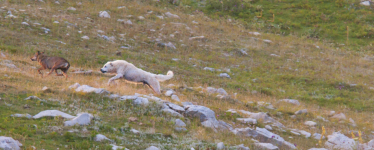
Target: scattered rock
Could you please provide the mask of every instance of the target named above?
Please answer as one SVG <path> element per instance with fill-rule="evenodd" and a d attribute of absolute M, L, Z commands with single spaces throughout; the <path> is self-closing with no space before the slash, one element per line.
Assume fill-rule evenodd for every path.
<path fill-rule="evenodd" d="M 307 109 L 302 109 L 304 110 L 299 110 L 295 112 L 295 115 L 305 114 L 308 113 Z"/>
<path fill-rule="evenodd" d="M 247 124 L 257 124 L 257 120 L 256 119 L 248 118 L 238 118 L 236 119 L 242 123 Z"/>
<path fill-rule="evenodd" d="M 25 118 L 31 119 L 33 117 L 29 114 L 12 114 L 11 117 Z"/>
<path fill-rule="evenodd" d="M 219 76 L 222 77 L 231 78 L 230 75 L 229 75 L 226 73 L 220 73 Z"/>
<path fill-rule="evenodd" d="M 106 18 L 111 18 L 108 12 L 106 11 L 100 11 L 99 13 L 99 17 Z"/>
<path fill-rule="evenodd" d="M 207 39 L 203 36 L 197 36 L 193 37 L 190 37 L 189 40 L 205 40 Z"/>
<path fill-rule="evenodd" d="M 70 86 L 69 85 L 69 89 L 75 89 L 81 86 L 80 85 L 79 83 L 76 83 L 74 84 Z"/>
<path fill-rule="evenodd" d="M 270 40 L 265 39 L 266 40 L 262 40 L 264 41 L 262 42 L 269 43 L 269 44 L 273 42 Z"/>
<path fill-rule="evenodd" d="M 186 125 L 182 120 L 178 119 L 176 119 L 175 122 L 175 126 L 180 127 L 186 127 Z"/>
<path fill-rule="evenodd" d="M 262 35 L 258 32 L 247 32 L 251 35 L 256 35 L 254 36 Z"/>
<path fill-rule="evenodd" d="M 276 126 L 282 128 L 284 127 L 284 125 L 272 118 L 265 113 L 262 112 L 254 113 L 242 110 L 238 110 L 242 113 L 246 115 L 248 115 L 248 117 L 258 120 L 259 120 L 263 121 L 263 123 L 273 123 L 273 126 Z"/>
<path fill-rule="evenodd" d="M 111 141 L 113 140 L 111 140 L 105 136 L 101 134 L 97 134 L 94 139 L 96 142 L 100 142 L 106 140 Z"/>
<path fill-rule="evenodd" d="M 318 133 L 314 133 L 313 136 L 314 139 L 319 140 L 320 140 L 322 135 Z M 322 139 L 325 139 L 325 137 L 324 135 Z"/>
<path fill-rule="evenodd" d="M 146 19 L 142 16 L 138 16 L 139 21 L 140 20 L 143 20 Z"/>
<path fill-rule="evenodd" d="M 179 127 L 175 127 L 175 131 L 179 132 L 186 131 L 188 130 L 185 128 Z"/>
<path fill-rule="evenodd" d="M 334 115 L 335 113 L 335 111 L 330 111 L 328 115 L 330 117 Z"/>
<path fill-rule="evenodd" d="M 139 97 L 138 97 L 132 102 L 136 105 L 147 105 L 149 102 L 147 98 Z"/>
<path fill-rule="evenodd" d="M 328 122 L 328 120 L 320 116 L 317 116 L 317 119 L 323 120 L 324 122 Z"/>
<path fill-rule="evenodd" d="M 217 143 L 217 150 L 224 150 L 225 148 L 225 146 L 223 142 L 219 142 L 221 143 Z"/>
<path fill-rule="evenodd" d="M 41 99 L 35 96 L 30 96 L 24 99 L 25 100 L 41 100 Z"/>
<path fill-rule="evenodd" d="M 28 26 L 30 25 L 26 22 L 23 22 L 20 24 Z"/>
<path fill-rule="evenodd" d="M 93 92 L 99 94 L 105 93 L 109 93 L 109 92 L 102 88 L 96 88 L 86 85 L 82 85 L 75 89 L 76 92 L 80 92 L 89 93 Z"/>
<path fill-rule="evenodd" d="M 173 90 L 169 90 L 165 92 L 165 96 L 169 96 L 168 97 L 174 94 L 174 91 Z"/>
<path fill-rule="evenodd" d="M 208 70 L 213 72 L 214 71 L 216 70 L 214 68 L 206 67 L 202 69 L 204 70 Z"/>
<path fill-rule="evenodd" d="M 155 16 L 160 19 L 164 19 L 164 17 L 162 16 Z"/>
<path fill-rule="evenodd" d="M 338 113 L 340 114 L 336 114 L 331 117 L 339 120 L 346 120 L 346 116 L 342 113 Z"/>
<path fill-rule="evenodd" d="M 44 92 L 51 92 L 52 90 L 45 86 L 42 88 L 43 93 Z"/>
<path fill-rule="evenodd" d="M 353 127 L 357 126 L 355 122 L 352 118 L 349 118 L 350 125 L 354 126 Z"/>
<path fill-rule="evenodd" d="M 176 95 L 172 95 L 171 98 L 172 99 L 176 101 L 180 101 L 179 97 Z"/>
<path fill-rule="evenodd" d="M 268 143 L 255 143 L 255 145 L 254 143 L 255 147 L 259 148 L 261 150 L 279 150 L 279 148 L 278 147 L 273 145 L 274 144 Z"/>
<path fill-rule="evenodd" d="M 328 135 L 328 141 L 325 142 L 325 146 L 330 149 L 348 150 L 353 150 L 355 145 L 356 145 L 355 141 L 346 136 L 345 135 L 338 132 L 334 132 L 332 135 Z"/>
<path fill-rule="evenodd" d="M 123 22 L 124 24 L 131 25 L 133 24 L 131 20 L 126 20 L 128 21 Z"/>
<path fill-rule="evenodd" d="M 83 113 L 81 114 L 80 114 L 76 117 L 73 119 L 69 121 L 65 121 L 64 124 L 64 126 L 74 126 L 75 124 L 84 125 L 89 125 L 91 121 L 92 115 L 87 113 Z"/>
<path fill-rule="evenodd" d="M 122 101 L 123 100 L 134 100 L 138 98 L 138 96 L 133 95 L 131 96 L 122 96 L 118 99 Z"/>
<path fill-rule="evenodd" d="M 75 11 L 77 9 L 73 7 L 68 7 L 67 10 Z"/>
<path fill-rule="evenodd" d="M 223 121 L 215 119 L 215 112 L 206 107 L 197 105 L 189 105 L 185 107 L 186 111 L 185 112 L 186 116 L 199 118 L 202 125 L 205 127 L 211 128 L 216 132 L 219 130 L 230 130 L 232 129 L 231 125 L 228 124 Z"/>
<path fill-rule="evenodd" d="M 173 14 L 169 12 L 166 12 L 165 15 L 170 18 L 174 18 L 179 19 L 181 18 L 177 15 Z"/>
<path fill-rule="evenodd" d="M 168 108 L 160 110 L 166 113 L 171 115 L 171 116 L 183 118 L 183 116 L 179 113 L 171 109 L 166 109 Z"/>
<path fill-rule="evenodd" d="M 310 150 L 329 150 L 325 148 L 309 148 L 311 149 L 307 149 Z"/>
<path fill-rule="evenodd" d="M 304 124 L 308 126 L 316 126 L 318 124 L 316 122 L 310 121 L 306 121 Z"/>
<path fill-rule="evenodd" d="M 244 144 L 241 144 L 233 147 L 236 148 L 238 150 L 250 150 L 250 148 L 244 146 Z"/>
<path fill-rule="evenodd" d="M 160 149 L 154 146 L 151 146 L 146 149 L 144 150 L 160 150 Z"/>
<path fill-rule="evenodd" d="M 129 117 L 128 120 L 130 122 L 134 122 L 138 120 L 136 117 Z"/>
<path fill-rule="evenodd" d="M 9 150 L 18 150 L 22 149 L 19 147 L 23 145 L 17 140 L 14 140 L 14 139 L 10 137 L 0 136 L 0 149 Z"/>
<path fill-rule="evenodd" d="M 55 21 L 52 23 L 59 24 L 59 22 L 57 21 Z"/>
<path fill-rule="evenodd" d="M 223 88 L 219 88 L 219 90 L 218 88 L 216 92 L 224 96 L 228 96 L 228 94 Z"/>
<path fill-rule="evenodd" d="M 363 1 L 359 3 L 361 4 L 359 5 L 370 6 L 371 2 L 369 1 Z"/>
<path fill-rule="evenodd" d="M 130 132 L 132 132 L 134 134 L 139 134 L 141 132 L 135 129 L 131 129 Z"/>
<path fill-rule="evenodd" d="M 47 110 L 43 111 L 32 117 L 35 119 L 41 118 L 44 117 L 55 117 L 59 116 L 64 118 L 71 119 L 75 117 L 65 113 L 58 110 Z"/>
<path fill-rule="evenodd" d="M 298 100 L 290 99 L 283 99 L 279 101 L 284 102 L 290 103 L 296 105 L 300 105 L 299 101 Z"/>
<path fill-rule="evenodd" d="M 273 130 L 271 126 L 270 125 L 266 125 L 265 127 L 266 129 L 271 131 L 272 130 Z"/>
<path fill-rule="evenodd" d="M 87 36 L 80 37 L 83 39 L 87 40 L 91 39 Z"/>

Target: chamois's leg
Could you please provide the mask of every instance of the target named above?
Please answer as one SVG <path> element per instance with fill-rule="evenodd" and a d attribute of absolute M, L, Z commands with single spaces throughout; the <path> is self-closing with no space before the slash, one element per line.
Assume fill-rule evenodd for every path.
<path fill-rule="evenodd" d="M 43 73 L 40 71 L 45 69 L 46 68 L 42 67 L 37 70 L 38 72 L 41 76 L 43 79 Z"/>
<path fill-rule="evenodd" d="M 68 78 L 67 71 L 67 69 L 61 69 L 63 76 L 65 76 L 66 80 Z"/>

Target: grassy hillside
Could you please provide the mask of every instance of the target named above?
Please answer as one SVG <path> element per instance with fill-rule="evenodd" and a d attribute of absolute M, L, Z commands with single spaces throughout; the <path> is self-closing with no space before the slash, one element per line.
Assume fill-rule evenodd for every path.
<path fill-rule="evenodd" d="M 143 149 L 155 143 L 171 142 L 171 146 L 162 148 L 171 149 L 181 145 L 181 149 L 214 147 L 217 142 L 221 141 L 229 145 L 244 144 L 251 147 L 251 140 L 238 138 L 229 133 L 219 134 L 200 126 L 195 120 L 191 120 L 187 133 L 177 133 L 171 130 L 174 118 L 161 113 L 155 104 L 145 108 L 134 107 L 127 102 L 111 100 L 100 95 L 77 93 L 66 89 L 76 82 L 102 88 L 121 95 L 150 94 L 150 90 L 142 86 L 129 85 L 122 81 L 116 86 L 107 86 L 108 77 L 98 73 L 87 75 L 70 73 L 78 69 L 98 71 L 106 61 L 117 59 L 123 59 L 149 72 L 166 74 L 169 69 L 175 72 L 175 78 L 160 85 L 167 90 L 166 84 L 174 84 L 182 102 L 192 102 L 209 107 L 217 113 L 219 119 L 235 123 L 234 127 L 246 127 L 235 121 L 236 117 L 226 113 L 227 109 L 242 109 L 254 112 L 267 112 L 273 117 L 288 127 L 300 129 L 313 133 L 320 133 L 323 125 L 326 129 L 327 135 L 340 130 L 345 133 L 361 130 L 365 142 L 371 140 L 373 104 L 373 57 L 370 45 L 360 45 L 370 40 L 371 29 L 359 27 L 370 25 L 372 17 L 369 8 L 357 5 L 356 1 L 331 2 L 309 1 L 305 3 L 296 1 L 243 1 L 245 10 L 231 11 L 226 3 L 237 4 L 232 1 L 223 1 L 224 11 L 220 11 L 216 1 L 207 1 L 203 9 L 207 14 L 192 10 L 199 4 L 183 2 L 176 6 L 164 1 L 127 1 L 123 0 L 103 1 L 60 1 L 58 5 L 53 1 L 27 1 L 13 0 L 0 2 L 0 48 L 5 57 L 0 56 L 0 95 L 1 133 L 19 140 L 28 148 L 32 146 L 45 149 L 58 147 L 62 149 L 110 148 L 108 143 L 95 143 L 91 137 L 97 133 L 105 134 L 119 145 L 132 149 Z M 60 127 L 64 119 L 54 118 L 31 120 L 8 117 L 15 113 L 25 113 L 34 114 L 45 109 L 60 109 L 70 113 L 89 112 L 100 117 L 96 124 L 87 127 L 88 133 L 82 133 L 82 127 L 74 127 L 80 132 L 68 133 L 72 128 Z M 69 72 L 70 78 L 66 81 L 61 78 L 52 76 L 42 79 L 36 72 L 37 63 L 29 59 L 38 49 L 46 54 L 65 57 L 70 61 L 72 67 Z M 319 30 L 318 38 L 322 37 L 333 40 L 337 43 L 344 43 L 345 28 L 344 17 L 335 14 L 348 12 L 345 6 L 354 3 L 358 10 L 352 12 L 348 18 L 363 18 L 348 24 L 354 34 L 350 34 L 354 47 L 360 51 L 352 51 L 351 47 L 316 39 L 304 31 Z M 294 135 L 289 132 L 273 131 L 301 148 L 322 147 L 317 140 Z M 332 110 L 343 113 L 356 122 L 357 126 L 351 127 L 348 120 L 342 122 L 332 119 L 328 122 L 317 120 L 317 116 L 328 118 L 327 113 Z M 188 88 L 198 86 L 223 88 L 231 95 L 233 99 L 220 99 L 196 88 Z M 277 102 L 285 97 L 299 100 L 303 105 L 297 106 Z M 36 95 L 48 101 L 26 101 L 22 99 L 32 95 Z M 131 127 L 144 131 L 146 134 L 132 135 L 128 132 Z M 307 108 L 309 113 L 291 118 L 295 111 Z M 315 128 L 306 127 L 303 123 L 311 119 L 318 123 Z M 128 123 L 128 118 L 133 116 L 139 117 L 143 125 L 134 122 Z M 309 15 L 311 19 L 321 13 L 325 14 L 328 20 L 317 17 L 315 21 L 305 20 Z M 277 109 L 271 110 L 259 105 L 263 102 L 269 102 Z M 108 11 L 110 18 L 99 18 L 99 11 Z M 40 90 L 45 86 L 51 88 L 53 93 L 44 93 Z M 178 15 L 180 19 L 165 16 L 166 11 Z M 219 73 L 228 73 L 232 79 L 219 77 Z M 222 16 L 228 14 L 237 18 L 230 21 Z M 266 20 L 271 20 L 270 9 L 275 13 L 274 23 Z M 252 20 L 262 10 L 263 18 Z M 262 31 L 258 37 L 247 32 Z M 163 46 L 170 41 L 176 48 Z M 51 126 L 58 126 L 62 130 L 52 131 Z M 18 69 L 6 67 L 8 63 L 14 64 Z M 206 66 L 216 69 L 216 71 L 203 70 Z M 203 40 L 190 38 L 204 35 Z M 30 105 L 32 109 L 23 109 L 24 104 Z M 120 20 L 130 20 L 132 24 L 124 23 Z M 159 96 L 163 99 L 172 101 L 169 97 Z M 179 144 L 186 139 L 191 140 L 185 144 Z M 16 17 L 9 17 L 8 10 Z M 200 146 L 190 146 L 202 142 Z M 68 10 L 72 6 L 77 10 Z M 296 18 L 291 23 L 289 18 Z M 88 40 L 81 38 L 88 35 Z M 334 9 L 323 8 L 328 6 Z M 276 28 L 281 23 L 282 27 Z"/>

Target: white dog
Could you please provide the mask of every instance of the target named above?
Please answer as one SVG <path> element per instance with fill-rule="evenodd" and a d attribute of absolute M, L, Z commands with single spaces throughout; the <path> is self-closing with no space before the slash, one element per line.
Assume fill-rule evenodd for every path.
<path fill-rule="evenodd" d="M 142 83 L 148 85 L 155 93 L 160 94 L 161 94 L 159 81 L 165 81 L 171 79 L 174 75 L 172 71 L 168 71 L 166 75 L 158 74 L 158 75 L 151 73 L 145 71 L 134 66 L 134 65 L 123 60 L 116 60 L 111 62 L 107 62 L 100 70 L 102 73 L 116 73 L 118 74 L 110 79 L 109 78 L 108 84 L 110 85 L 114 80 L 122 78 L 131 83 L 137 84 Z"/>

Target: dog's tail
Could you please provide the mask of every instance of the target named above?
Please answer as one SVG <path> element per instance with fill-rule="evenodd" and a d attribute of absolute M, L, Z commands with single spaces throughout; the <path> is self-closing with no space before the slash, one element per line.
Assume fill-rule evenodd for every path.
<path fill-rule="evenodd" d="M 163 75 L 161 74 L 155 75 L 155 77 L 157 80 L 163 82 L 161 81 L 165 81 L 171 79 L 174 75 L 172 71 L 168 71 L 167 74 L 168 75 Z"/>

